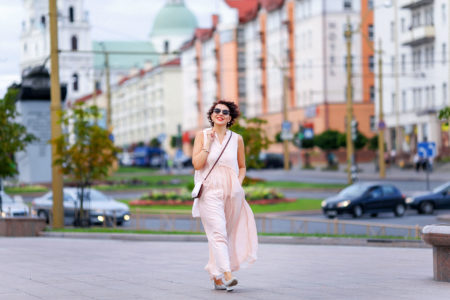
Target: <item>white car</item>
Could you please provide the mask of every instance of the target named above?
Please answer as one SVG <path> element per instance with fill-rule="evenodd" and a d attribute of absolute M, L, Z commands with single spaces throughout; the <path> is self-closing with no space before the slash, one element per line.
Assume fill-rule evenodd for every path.
<path fill-rule="evenodd" d="M 28 216 L 29 212 L 29 208 L 28 207 L 25 203 L 21 202 L 14 201 L 10 196 L 5 193 L 6 192 L 1 191 L 2 203 L 2 208 L 1 217 L 11 217 Z"/>
<path fill-rule="evenodd" d="M 126 221 L 130 221 L 130 214 L 128 205 L 115 200 L 113 198 L 109 197 L 97 190 L 91 188 L 88 192 L 85 191 L 83 206 L 84 212 L 89 215 L 89 222 L 92 224 L 102 224 L 105 222 L 111 225 L 114 219 L 117 225 L 121 225 Z M 64 223 L 67 225 L 71 225 L 75 223 L 80 207 L 80 203 L 77 188 L 64 188 L 63 191 Z M 52 190 L 41 197 L 35 198 L 32 202 L 32 207 L 33 211 L 38 217 L 45 218 L 48 223 L 53 204 Z"/>

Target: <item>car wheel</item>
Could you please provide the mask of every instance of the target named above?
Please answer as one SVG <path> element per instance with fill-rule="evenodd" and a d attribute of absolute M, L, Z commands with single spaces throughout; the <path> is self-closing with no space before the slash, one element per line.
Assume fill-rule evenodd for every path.
<path fill-rule="evenodd" d="M 353 209 L 353 217 L 356 218 L 360 218 L 363 214 L 363 210 L 361 206 L 360 205 L 356 205 Z"/>
<path fill-rule="evenodd" d="M 432 214 L 434 210 L 434 206 L 432 202 L 427 201 L 420 204 L 420 211 L 425 214 Z"/>
<path fill-rule="evenodd" d="M 370 216 L 374 218 L 378 216 L 378 213 L 372 213 Z"/>
<path fill-rule="evenodd" d="M 328 219 L 333 219 L 336 217 L 332 215 L 327 215 Z"/>
<path fill-rule="evenodd" d="M 395 207 L 394 212 L 395 216 L 400 217 L 401 217 L 405 214 L 406 208 L 404 204 L 397 204 Z"/>
<path fill-rule="evenodd" d="M 49 219 L 48 214 L 47 212 L 43 210 L 39 210 L 37 214 L 39 218 L 44 218 L 47 224 L 49 224 Z"/>

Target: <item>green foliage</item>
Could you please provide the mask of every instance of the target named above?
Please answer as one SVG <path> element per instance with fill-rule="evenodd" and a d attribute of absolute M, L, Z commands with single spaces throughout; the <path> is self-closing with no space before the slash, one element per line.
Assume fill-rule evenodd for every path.
<path fill-rule="evenodd" d="M 283 140 L 281 138 L 281 132 L 278 132 L 275 136 L 275 143 L 283 143 Z"/>
<path fill-rule="evenodd" d="M 60 121 L 64 129 L 63 134 L 50 142 L 56 146 L 57 158 L 52 162 L 61 168 L 62 173 L 75 181 L 80 190 L 80 203 L 81 219 L 83 212 L 83 203 L 84 189 L 88 188 L 95 180 L 99 180 L 106 177 L 115 160 L 115 156 L 119 149 L 115 147 L 109 136 L 109 132 L 105 129 L 101 128 L 94 120 L 99 119 L 99 109 L 95 106 L 85 107 L 80 103 L 74 105 L 71 115 L 66 112 L 60 112 Z M 70 123 L 73 127 L 73 132 L 67 131 Z"/>
<path fill-rule="evenodd" d="M 314 139 L 314 144 L 324 151 L 334 150 L 338 149 L 341 145 L 339 143 L 340 135 L 342 134 L 337 131 L 333 130 L 327 130 L 320 134 L 315 136 Z"/>
<path fill-rule="evenodd" d="M 160 141 L 156 138 L 152 138 L 149 144 L 150 147 L 159 148 L 161 145 Z"/>
<path fill-rule="evenodd" d="M 439 119 L 440 119 L 447 122 L 448 125 L 450 118 L 450 107 L 448 106 L 440 110 L 439 115 Z"/>
<path fill-rule="evenodd" d="M 230 129 L 235 132 L 241 135 L 243 139 L 245 146 L 246 164 L 247 168 L 261 168 L 261 163 L 258 158 L 260 153 L 263 149 L 267 149 L 271 143 L 262 127 L 267 121 L 257 118 L 252 118 L 248 119 L 242 116 Z"/>
<path fill-rule="evenodd" d="M 25 126 L 15 122 L 15 118 L 19 116 L 19 114 L 16 110 L 16 105 L 15 103 L 19 90 L 15 88 L 9 88 L 3 99 L 0 99 L 0 179 L 13 176 L 19 173 L 14 162 L 14 154 L 25 149 L 27 145 L 38 139 L 34 135 L 27 133 Z"/>
<path fill-rule="evenodd" d="M 172 136 L 171 135 L 170 146 L 173 148 L 177 148 L 180 144 L 180 146 L 182 145 L 181 138 L 180 136 L 176 135 Z"/>
<path fill-rule="evenodd" d="M 355 141 L 354 142 L 354 146 L 356 150 L 359 150 L 365 147 L 368 143 L 369 139 L 359 131 L 357 131 L 357 137 Z M 342 133 L 339 137 L 339 142 L 338 142 L 341 147 L 346 147 L 346 133 Z"/>

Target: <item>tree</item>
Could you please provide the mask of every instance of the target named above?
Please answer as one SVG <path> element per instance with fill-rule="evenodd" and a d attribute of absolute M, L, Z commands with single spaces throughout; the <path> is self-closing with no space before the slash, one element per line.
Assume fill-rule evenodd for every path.
<path fill-rule="evenodd" d="M 354 142 L 354 146 L 356 150 L 359 150 L 365 147 L 369 141 L 368 138 L 359 131 L 357 131 L 357 137 L 355 141 Z M 346 133 L 342 133 L 339 137 L 339 142 L 338 142 L 341 147 L 346 147 Z"/>
<path fill-rule="evenodd" d="M 14 162 L 14 154 L 20 151 L 24 151 L 27 145 L 38 139 L 33 134 L 27 133 L 26 127 L 21 124 L 15 122 L 15 119 L 20 115 L 16 110 L 16 101 L 19 90 L 14 87 L 10 87 L 3 99 L 0 99 L 0 212 L 2 212 L 2 199 L 1 195 L 2 187 L 2 180 L 8 177 L 11 177 L 18 174 L 17 166 Z"/>
<path fill-rule="evenodd" d="M 83 226 L 88 225 L 87 221 L 84 216 L 84 197 L 89 194 L 89 189 L 94 180 L 99 180 L 106 177 L 116 158 L 115 155 L 120 149 L 114 145 L 107 130 L 98 126 L 94 120 L 99 118 L 99 111 L 97 106 L 85 107 L 80 103 L 75 105 L 71 114 L 67 114 L 67 112 L 61 112 L 60 117 L 60 121 L 65 129 L 63 134 L 58 138 L 51 141 L 56 147 L 58 159 L 54 160 L 54 164 L 60 166 L 62 173 L 72 179 L 76 183 L 80 202 L 80 209 L 78 213 L 76 223 Z M 68 127 L 70 123 L 73 127 L 73 132 L 68 132 Z"/>
<path fill-rule="evenodd" d="M 248 119 L 242 116 L 230 129 L 235 132 L 241 135 L 243 139 L 245 145 L 246 165 L 249 168 L 261 168 L 261 163 L 259 160 L 259 155 L 262 150 L 268 148 L 271 143 L 262 127 L 267 121 L 257 118 L 252 118 Z"/>
<path fill-rule="evenodd" d="M 448 125 L 450 118 L 450 106 L 449 108 L 448 106 L 440 110 L 439 115 L 439 119 L 440 119 L 447 122 Z"/>
<path fill-rule="evenodd" d="M 160 148 L 161 144 L 159 140 L 156 138 L 152 138 L 149 144 L 150 147 L 156 148 Z"/>
<path fill-rule="evenodd" d="M 320 148 L 324 151 L 325 151 L 328 165 L 328 167 L 331 167 L 334 163 L 334 157 L 331 153 L 331 150 L 335 150 L 339 148 L 340 146 L 339 141 L 340 137 L 342 134 L 337 131 L 333 130 L 327 130 L 320 134 L 315 136 L 314 139 L 314 144 Z"/>

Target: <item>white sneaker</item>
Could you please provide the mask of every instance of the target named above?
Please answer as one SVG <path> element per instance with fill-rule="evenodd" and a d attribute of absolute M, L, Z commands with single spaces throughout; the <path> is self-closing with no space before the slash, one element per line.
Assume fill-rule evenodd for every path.
<path fill-rule="evenodd" d="M 223 284 L 216 284 L 214 281 L 214 289 L 217 290 L 225 290 L 228 288 Z"/>
<path fill-rule="evenodd" d="M 239 283 L 238 282 L 237 278 L 233 277 L 228 281 L 226 281 L 223 277 L 222 281 L 224 284 L 227 290 L 227 291 L 231 291 L 233 290 L 233 286 L 235 286 Z"/>

